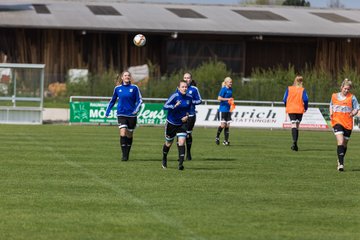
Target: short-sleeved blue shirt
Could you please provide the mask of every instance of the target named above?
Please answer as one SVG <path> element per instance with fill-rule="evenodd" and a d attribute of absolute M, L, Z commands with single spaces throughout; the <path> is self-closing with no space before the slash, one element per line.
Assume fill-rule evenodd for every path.
<path fill-rule="evenodd" d="M 223 87 L 222 87 L 218 95 L 219 96 L 225 98 L 232 98 L 232 88 L 228 88 L 225 86 Z M 225 101 L 220 101 L 219 112 L 229 112 L 230 110 L 230 105 L 227 100 Z"/>

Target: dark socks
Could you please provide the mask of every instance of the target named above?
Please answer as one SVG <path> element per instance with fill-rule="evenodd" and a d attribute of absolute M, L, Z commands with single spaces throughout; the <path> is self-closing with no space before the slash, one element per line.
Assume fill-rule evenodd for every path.
<path fill-rule="evenodd" d="M 219 138 L 221 133 L 223 129 L 221 126 L 219 126 L 217 132 L 216 138 Z"/>
<path fill-rule="evenodd" d="M 121 136 L 120 139 L 120 144 L 122 152 L 122 160 L 125 160 L 126 162 L 127 158 L 127 137 L 125 136 Z"/>
<path fill-rule="evenodd" d="M 163 160 L 167 160 L 167 156 L 170 148 L 168 147 L 164 144 L 163 147 Z"/>
<path fill-rule="evenodd" d="M 179 158 L 179 166 L 181 166 L 183 164 L 185 155 L 185 146 L 178 146 Z"/>
<path fill-rule="evenodd" d="M 297 128 L 292 128 L 292 136 L 294 144 L 295 145 L 297 145 L 298 138 L 298 134 L 299 132 Z"/>
<path fill-rule="evenodd" d="M 133 139 L 134 138 L 128 138 L 127 136 L 127 158 L 129 158 L 130 150 L 132 145 Z"/>
<path fill-rule="evenodd" d="M 187 158 L 189 160 L 191 160 L 191 153 L 192 139 L 192 135 L 190 134 L 189 133 L 186 139 L 186 150 L 187 154 L 186 152 Z"/>
<path fill-rule="evenodd" d="M 345 151 L 345 147 L 342 145 L 338 145 L 337 147 L 337 151 L 339 163 L 340 165 L 344 165 L 344 159 Z"/>
<path fill-rule="evenodd" d="M 228 142 L 229 136 L 229 128 L 227 127 L 225 127 L 224 133 L 225 141 Z"/>

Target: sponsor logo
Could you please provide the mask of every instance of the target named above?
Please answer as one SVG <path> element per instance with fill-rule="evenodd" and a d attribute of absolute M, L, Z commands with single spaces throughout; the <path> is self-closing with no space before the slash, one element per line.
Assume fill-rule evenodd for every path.
<path fill-rule="evenodd" d="M 249 111 L 238 111 L 232 112 L 232 118 L 234 122 L 276 122 L 276 120 L 277 114 L 271 109 L 264 111 L 262 111 L 258 109 L 253 109 Z M 214 110 L 213 108 L 208 108 L 206 116 L 204 120 L 207 121 L 219 121 L 220 119 L 220 115 L 218 110 Z"/>

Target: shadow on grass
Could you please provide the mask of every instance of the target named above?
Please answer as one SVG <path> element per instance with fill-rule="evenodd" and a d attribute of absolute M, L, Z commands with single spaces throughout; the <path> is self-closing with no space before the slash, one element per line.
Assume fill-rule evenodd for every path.
<path fill-rule="evenodd" d="M 316 148 L 312 149 L 308 149 L 304 148 L 306 149 L 299 148 L 299 152 L 333 152 L 333 150 L 327 149 L 314 149 Z"/>
<path fill-rule="evenodd" d="M 198 171 L 201 170 L 212 171 L 227 170 L 232 170 L 236 168 L 228 168 L 230 167 L 223 168 L 213 167 L 215 168 L 207 167 L 192 167 L 194 166 L 190 167 L 187 169 L 192 170 Z"/>
<path fill-rule="evenodd" d="M 238 144 L 235 144 L 231 143 L 231 144 L 226 146 L 222 144 L 214 146 L 214 147 L 225 148 L 239 147 L 243 147 L 256 146 L 262 146 L 259 144 L 260 145 L 253 144 L 249 144 L 245 143 L 241 144 L 242 143 Z"/>
<path fill-rule="evenodd" d="M 141 162 L 160 162 L 160 163 L 162 162 L 162 158 L 158 158 L 160 159 L 133 159 L 133 161 L 138 162 L 138 161 Z M 178 160 L 174 160 L 168 159 L 168 161 L 176 161 Z"/>
<path fill-rule="evenodd" d="M 360 169 L 353 169 L 350 171 L 355 172 L 360 172 Z"/>
<path fill-rule="evenodd" d="M 194 158 L 191 160 L 186 160 L 185 158 L 184 162 L 190 162 L 211 161 L 236 161 L 239 159 L 235 158 L 212 158 L 198 159 Z M 123 161 L 119 160 L 117 161 L 124 162 L 133 162 L 131 161 L 138 162 L 162 162 L 162 161 L 161 157 L 160 159 L 130 159 L 127 161 Z M 177 162 L 177 159 L 168 159 L 168 162 Z"/>
<path fill-rule="evenodd" d="M 207 158 L 203 159 L 199 159 L 199 161 L 235 161 L 238 159 L 234 158 Z"/>

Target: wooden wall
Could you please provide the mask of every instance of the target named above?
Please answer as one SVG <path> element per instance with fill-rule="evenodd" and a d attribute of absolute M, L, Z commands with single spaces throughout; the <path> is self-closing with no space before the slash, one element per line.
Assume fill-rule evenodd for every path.
<path fill-rule="evenodd" d="M 323 70 L 328 71 L 334 76 L 340 71 L 347 67 L 356 70 L 360 73 L 360 40 L 356 39 L 349 39 L 343 38 L 341 39 L 319 39 L 316 50 L 316 56 L 315 67 Z"/>
<path fill-rule="evenodd" d="M 255 40 L 247 42 L 246 51 L 246 63 L 245 76 L 249 76 L 254 68 L 266 68 L 264 69 L 280 66 L 286 68 L 291 64 L 295 69 L 295 71 L 300 72 L 307 66 L 305 65 L 311 66 L 315 63 L 316 43 L 316 39 L 292 38 L 270 38 L 264 37 L 264 40 Z"/>
<path fill-rule="evenodd" d="M 46 64 L 46 70 L 47 82 L 65 82 L 68 69 L 75 68 L 87 68 L 92 73 L 100 74 L 109 69 L 120 72 L 130 66 L 139 65 L 151 62 L 152 65 L 157 67 L 156 71 L 165 75 L 168 58 L 166 50 L 166 45 L 169 40 L 166 36 L 154 33 L 147 35 L 147 45 L 141 48 L 134 46 L 131 41 L 135 34 L 107 32 L 85 32 L 73 30 L 20 29 L 0 29 L 0 51 L 5 52 L 8 58 L 8 62 L 19 63 L 37 63 Z M 240 63 L 244 72 L 237 74 L 248 76 L 253 68 L 259 67 L 267 68 L 279 65 L 288 66 L 289 64 L 294 65 L 297 71 L 301 71 L 307 64 L 334 74 L 341 70 L 345 65 L 355 69 L 360 69 L 360 41 L 353 39 L 349 42 L 344 39 L 326 39 L 308 38 L 264 37 L 261 41 L 241 36 L 241 41 L 245 42 L 246 53 L 244 62 Z M 198 37 L 187 34 L 188 41 L 199 41 Z M 229 36 L 216 36 L 225 43 Z M 211 40 L 214 36 L 201 37 Z"/>
<path fill-rule="evenodd" d="M 48 82 L 52 82 L 56 81 L 63 82 L 66 80 L 66 76 L 68 69 L 75 68 L 86 68 L 92 73 L 100 74 L 107 70 L 121 71 L 132 65 L 138 65 L 146 63 L 147 56 L 145 50 L 132 45 L 132 37 L 127 34 L 111 33 L 101 33 L 85 32 L 69 30 L 40 30 L 18 29 L 14 30 L 6 29 L 0 29 L 0 50 L 6 53 L 8 57 L 8 62 L 19 63 L 44 63 L 46 66 L 46 74 L 49 79 Z"/>

